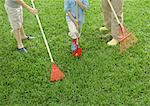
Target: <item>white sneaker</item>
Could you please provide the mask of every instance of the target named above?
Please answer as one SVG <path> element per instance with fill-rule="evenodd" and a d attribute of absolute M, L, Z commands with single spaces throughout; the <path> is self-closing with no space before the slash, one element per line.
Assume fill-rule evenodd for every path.
<path fill-rule="evenodd" d="M 100 32 L 104 33 L 109 32 L 109 29 L 105 27 L 101 27 L 100 30 Z"/>
<path fill-rule="evenodd" d="M 115 39 L 113 39 L 107 43 L 109 46 L 116 46 L 118 43 L 119 42 Z"/>

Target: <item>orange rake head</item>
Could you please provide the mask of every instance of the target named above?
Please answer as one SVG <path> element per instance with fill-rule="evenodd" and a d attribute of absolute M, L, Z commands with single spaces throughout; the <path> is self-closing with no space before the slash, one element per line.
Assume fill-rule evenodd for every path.
<path fill-rule="evenodd" d="M 82 55 L 82 48 L 78 48 L 77 50 L 72 53 L 73 57 L 81 57 Z"/>
<path fill-rule="evenodd" d="M 129 32 L 124 28 L 120 28 L 120 53 L 123 53 L 130 47 L 135 43 L 137 42 L 137 38 L 130 32 Z"/>
<path fill-rule="evenodd" d="M 55 63 L 52 63 L 52 68 L 51 75 L 50 82 L 55 82 L 63 79 L 64 77 L 64 75 L 56 65 Z"/>

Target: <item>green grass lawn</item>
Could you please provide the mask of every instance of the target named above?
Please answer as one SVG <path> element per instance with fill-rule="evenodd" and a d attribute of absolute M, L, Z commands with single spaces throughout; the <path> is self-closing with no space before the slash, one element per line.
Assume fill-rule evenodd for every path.
<path fill-rule="evenodd" d="M 49 83 L 49 75 L 48 66 L 51 70 L 51 64 L 37 23 L 35 17 L 30 14 L 25 10 L 24 13 L 24 24 L 27 34 L 31 34 L 37 38 L 32 41 L 24 41 L 24 45 L 28 48 L 28 54 L 19 53 L 16 49 L 16 42 L 13 36 L 10 35 L 10 28 L 6 13 L 3 5 L 5 0 L 1 0 L 0 3 L 0 71 L 0 105 L 4 106 L 8 105 L 12 106 L 17 105 L 24 105 L 28 106 L 33 105 L 44 105 L 55 106 L 59 105 L 66 106 L 87 106 L 91 105 L 111 106 L 111 105 L 118 106 L 150 106 L 150 0 L 124 0 L 124 17 L 125 25 L 130 31 L 134 33 L 139 40 L 138 43 L 128 50 L 124 55 L 120 55 L 119 50 L 119 45 L 116 47 L 111 47 L 107 46 L 106 41 L 101 39 L 102 35 L 98 29 L 102 26 L 101 3 L 99 0 L 90 0 L 90 8 L 86 13 L 85 23 L 83 27 L 83 31 L 80 43 L 83 49 L 83 55 L 81 59 L 74 59 L 70 53 L 71 40 L 67 36 L 68 28 L 65 19 L 65 15 L 63 9 L 63 0 L 37 0 L 36 5 L 40 11 L 39 15 L 51 50 L 56 63 L 65 75 L 65 80 L 55 83 Z"/>

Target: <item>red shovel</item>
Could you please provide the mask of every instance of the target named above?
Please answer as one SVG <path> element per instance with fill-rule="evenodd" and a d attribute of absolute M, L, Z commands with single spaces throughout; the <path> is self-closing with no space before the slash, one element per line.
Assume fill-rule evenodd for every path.
<path fill-rule="evenodd" d="M 64 75 L 56 65 L 54 62 L 52 55 L 50 51 L 50 49 L 47 42 L 44 31 L 43 29 L 38 15 L 36 13 L 36 18 L 40 28 L 44 41 L 45 44 L 50 58 L 52 64 L 52 68 L 50 82 L 55 82 L 63 79 L 64 77 Z M 34 4 L 33 0 L 31 0 L 31 1 L 33 8 L 35 8 L 35 4 Z"/>

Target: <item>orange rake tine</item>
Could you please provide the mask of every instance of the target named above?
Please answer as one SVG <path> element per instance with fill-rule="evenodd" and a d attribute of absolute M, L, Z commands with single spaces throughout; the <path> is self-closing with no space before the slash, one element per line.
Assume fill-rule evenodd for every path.
<path fill-rule="evenodd" d="M 110 0 L 107 0 L 115 17 L 117 22 L 120 27 L 120 52 L 123 53 L 127 50 L 125 49 L 127 49 L 133 45 L 133 44 L 137 42 L 137 38 L 133 35 L 131 34 L 133 33 L 130 33 L 125 29 L 123 25 L 120 21 L 116 13 L 112 4 Z"/>
<path fill-rule="evenodd" d="M 138 41 L 136 37 L 130 32 L 129 33 L 126 29 L 123 33 L 121 30 L 120 35 L 120 53 L 123 53 L 130 47 L 135 43 Z"/>
<path fill-rule="evenodd" d="M 56 65 L 55 63 L 52 63 L 52 68 L 51 75 L 50 82 L 55 82 L 63 79 L 64 77 L 64 75 Z"/>

